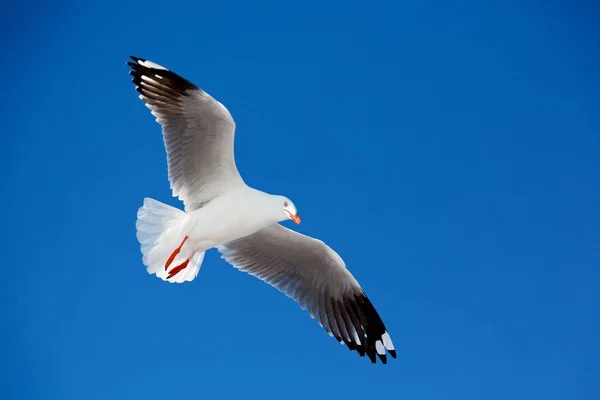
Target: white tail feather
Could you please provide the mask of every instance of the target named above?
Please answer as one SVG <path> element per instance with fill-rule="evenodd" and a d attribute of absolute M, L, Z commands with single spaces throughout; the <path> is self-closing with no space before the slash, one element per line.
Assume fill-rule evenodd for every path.
<path fill-rule="evenodd" d="M 137 238 L 140 243 L 143 263 L 147 268 L 147 272 L 169 282 L 176 283 L 182 283 L 186 281 L 192 281 L 197 275 L 204 257 L 204 252 L 197 252 L 193 254 L 186 268 L 168 280 L 168 273 L 165 269 L 165 264 L 169 257 L 180 244 L 185 236 L 182 230 L 187 214 L 183 211 L 150 198 L 145 198 L 143 206 L 138 209 L 136 222 Z M 180 264 L 188 258 L 183 250 L 172 261 L 171 268 Z"/>

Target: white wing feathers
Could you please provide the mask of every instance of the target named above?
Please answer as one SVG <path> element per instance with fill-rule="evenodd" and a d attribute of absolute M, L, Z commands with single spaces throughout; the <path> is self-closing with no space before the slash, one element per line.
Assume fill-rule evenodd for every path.
<path fill-rule="evenodd" d="M 295 300 L 334 337 L 340 342 L 345 343 L 350 350 L 356 350 L 361 356 L 368 355 L 372 362 L 376 363 L 376 355 L 386 364 L 386 349 L 394 359 L 396 353 L 389 335 L 379 315 L 356 280 L 348 270 L 340 256 L 323 242 L 295 232 L 278 224 L 274 224 L 251 235 L 241 238 L 218 247 L 222 257 L 235 267 L 252 275 L 268 283 Z"/>
<path fill-rule="evenodd" d="M 161 125 L 167 154 L 169 180 L 173 194 L 184 202 L 186 211 L 191 211 L 214 198 L 238 185 L 244 184 L 235 164 L 234 153 L 234 141 L 235 123 L 228 110 L 219 102 L 190 82 L 178 75 L 155 63 L 136 57 L 130 57 L 135 61 L 126 63 L 132 68 L 130 72 L 141 98 Z"/>

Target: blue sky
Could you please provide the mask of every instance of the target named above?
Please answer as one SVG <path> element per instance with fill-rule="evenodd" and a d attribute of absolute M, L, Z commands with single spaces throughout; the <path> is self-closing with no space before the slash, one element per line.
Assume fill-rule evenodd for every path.
<path fill-rule="evenodd" d="M 513 0 L 492 7 L 476 1 L 387 3 L 379 2 L 164 2 L 148 1 L 25 3 L 3 9 L 0 26 L 3 63 L 2 191 L 0 212 L 4 226 L 2 300 L 3 304 L 1 398 L 72 399 L 143 398 L 232 398 L 259 395 L 265 398 L 540 399 L 599 399 L 600 357 L 600 116 L 600 66 L 598 12 L 593 6 L 556 1 L 539 4 Z M 227 106 L 237 122 L 236 155 L 239 168 L 248 184 L 293 198 L 304 221 L 297 230 L 323 239 L 342 256 L 384 319 L 399 355 L 387 365 L 374 365 L 336 343 L 291 300 L 265 284 L 228 266 L 215 251 L 209 253 L 195 282 L 173 286 L 145 273 L 135 235 L 135 213 L 146 195 L 180 207 L 169 191 L 161 130 L 135 93 L 125 63 L 132 54 L 161 63 L 199 85 Z"/>

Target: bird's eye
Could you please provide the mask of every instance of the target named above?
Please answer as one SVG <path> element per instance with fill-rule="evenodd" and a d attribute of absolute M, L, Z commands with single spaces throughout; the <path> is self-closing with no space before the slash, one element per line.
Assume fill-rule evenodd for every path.
<path fill-rule="evenodd" d="M 284 207 L 288 207 L 288 202 L 286 201 L 283 203 Z"/>

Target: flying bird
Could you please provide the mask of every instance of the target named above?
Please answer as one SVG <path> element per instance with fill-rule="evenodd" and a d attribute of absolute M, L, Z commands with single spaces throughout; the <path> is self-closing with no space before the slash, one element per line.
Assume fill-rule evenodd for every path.
<path fill-rule="evenodd" d="M 184 203 L 184 211 L 147 197 L 137 212 L 136 233 L 141 246 L 142 260 L 147 272 L 173 284 L 195 280 L 207 250 L 215 247 L 231 265 L 266 282 L 293 299 L 335 339 L 375 363 L 378 357 L 385 365 L 387 352 L 395 359 L 396 354 L 392 341 L 378 313 L 339 255 L 322 241 L 296 232 L 278 224 L 288 219 L 299 225 L 300 219 L 295 204 L 286 196 L 269 194 L 246 185 L 237 169 L 234 157 L 235 121 L 225 106 L 188 80 L 151 61 L 132 56 L 127 64 L 140 97 L 161 126 L 168 164 L 168 176 L 173 195 Z"/>

